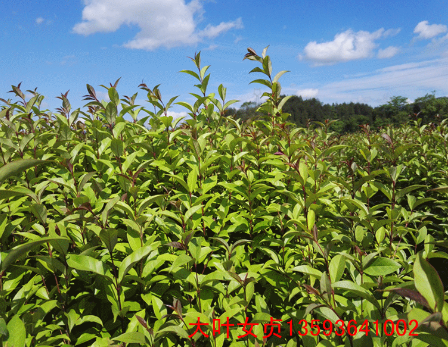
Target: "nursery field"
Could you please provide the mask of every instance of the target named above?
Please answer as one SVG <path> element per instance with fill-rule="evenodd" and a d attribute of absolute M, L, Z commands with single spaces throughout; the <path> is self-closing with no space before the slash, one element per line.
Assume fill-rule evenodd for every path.
<path fill-rule="evenodd" d="M 437 123 L 423 124 L 417 117 L 399 127 L 372 128 L 364 124 L 356 134 L 338 135 L 331 132 L 332 121 L 310 123 L 308 128 L 299 128 L 288 122 L 288 114 L 281 112 L 288 98 L 281 96 L 280 78 L 286 71 L 274 74 L 269 56 L 249 49 L 245 57 L 259 78 L 252 82 L 263 85 L 265 101 L 258 109 L 259 116 L 241 123 L 225 111 L 236 101 L 226 99 L 226 89 L 221 84 L 215 93 L 208 92 L 208 66 L 202 66 L 200 52 L 192 58 L 194 70 L 183 70 L 186 78 L 195 79 L 194 104 L 163 98 L 159 87 L 139 86 L 152 105 L 150 110 L 135 104 L 136 96 L 120 96 L 118 82 L 106 87 L 110 101 L 98 100 L 95 89 L 88 84 L 85 109 L 72 110 L 67 93 L 60 96 L 63 105 L 53 113 L 40 108 L 43 96 L 32 90 L 28 101 L 20 85 L 11 87 L 17 101 L 1 99 L 0 127 L 0 345 L 10 347 L 43 346 L 213 346 L 351 347 L 448 346 L 448 123 L 442 114 Z M 166 111 L 175 103 L 186 108 L 191 116 L 175 120 Z"/>

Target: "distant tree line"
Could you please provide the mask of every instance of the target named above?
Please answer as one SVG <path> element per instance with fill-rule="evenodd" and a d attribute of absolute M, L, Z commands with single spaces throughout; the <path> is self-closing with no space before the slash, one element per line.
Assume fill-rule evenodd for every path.
<path fill-rule="evenodd" d="M 291 114 L 288 121 L 296 124 L 301 127 L 307 127 L 310 122 L 316 121 L 323 122 L 326 120 L 339 120 L 332 124 L 332 130 L 338 133 L 348 133 L 357 131 L 361 125 L 368 124 L 372 127 L 376 128 L 386 126 L 391 124 L 396 125 L 402 124 L 412 119 L 416 119 L 421 118 L 423 124 L 436 122 L 448 115 L 448 97 L 435 98 L 435 92 L 416 99 L 413 103 L 408 103 L 408 98 L 401 96 L 394 96 L 386 104 L 375 107 L 360 103 L 325 104 L 315 98 L 308 99 L 304 99 L 300 96 L 292 96 L 286 103 L 283 108 L 283 112 Z M 239 109 L 229 109 L 227 115 L 235 115 L 237 119 L 245 121 L 261 115 L 257 110 L 258 104 L 254 102 L 244 102 Z"/>

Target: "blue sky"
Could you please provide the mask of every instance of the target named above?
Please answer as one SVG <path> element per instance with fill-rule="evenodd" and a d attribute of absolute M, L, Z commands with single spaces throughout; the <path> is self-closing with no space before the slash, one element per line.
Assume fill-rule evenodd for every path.
<path fill-rule="evenodd" d="M 11 98 L 11 84 L 22 82 L 22 90 L 35 89 L 46 97 L 43 107 L 54 111 L 62 102 L 55 98 L 70 89 L 68 97 L 73 107 L 82 107 L 87 83 L 93 86 L 106 99 L 106 91 L 98 85 L 112 83 L 121 77 L 117 90 L 122 95 L 132 95 L 138 91 L 137 103 L 146 106 L 146 93 L 137 87 L 143 81 L 151 88 L 159 84 L 164 101 L 179 94 L 177 101 L 193 102 L 194 98 L 188 93 L 196 91 L 194 77 L 178 72 L 183 69 L 195 69 L 188 57 L 201 50 L 202 65 L 211 65 L 209 71 L 211 75 L 208 92 L 216 92 L 220 83 L 227 87 L 227 99 L 237 99 L 241 101 L 258 101 L 265 87 L 249 83 L 259 76 L 248 73 L 257 63 L 242 59 L 250 46 L 259 54 L 268 45 L 274 71 L 289 70 L 280 80 L 284 94 L 301 95 L 305 98 L 315 97 L 325 103 L 362 102 L 375 106 L 386 103 L 393 96 L 406 96 L 410 101 L 433 91 L 439 96 L 448 96 L 448 7 L 445 1 L 433 0 L 421 1 L 324 1 L 316 0 L 312 1 L 164 0 L 47 0 L 35 1 L 16 0 L 1 2 L 0 7 L 0 98 Z M 172 109 L 173 115 L 183 114 L 185 109 L 177 105 Z"/>

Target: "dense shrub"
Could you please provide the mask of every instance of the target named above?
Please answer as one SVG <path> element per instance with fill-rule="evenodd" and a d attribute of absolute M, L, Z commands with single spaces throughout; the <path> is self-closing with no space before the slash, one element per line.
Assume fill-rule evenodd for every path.
<path fill-rule="evenodd" d="M 175 97 L 164 103 L 159 88 L 141 85 L 156 112 L 134 105 L 136 96 L 119 98 L 117 83 L 107 88 L 110 102 L 100 101 L 89 84 L 86 109 L 72 111 L 66 94 L 61 94 L 62 106 L 56 114 L 39 110 L 43 97 L 37 93 L 28 101 L 18 85 L 12 87 L 20 102 L 5 101 L 0 114 L 0 264 L 0 341 L 5 346 L 109 346 L 113 344 L 167 346 L 447 346 L 448 305 L 440 276 L 429 262 L 447 259 L 447 219 L 448 127 L 446 122 L 423 127 L 417 122 L 377 132 L 365 125 L 361 132 L 343 136 L 332 135 L 330 120 L 301 129 L 287 122 L 279 79 L 285 70 L 273 76 L 271 62 L 265 49 L 260 57 L 251 48 L 245 57 L 261 64 L 250 72 L 262 73 L 266 77 L 253 81 L 267 86 L 267 101 L 258 108 L 263 117 L 243 123 L 225 115 L 233 101 L 226 101 L 226 89 L 219 85 L 218 96 L 207 94 L 208 66 L 202 68 L 199 53 L 192 59 L 198 71 L 184 70 L 198 80 L 195 105 L 179 101 L 190 113 L 189 119 L 174 119 L 166 114 Z M 218 335 L 211 328 L 219 322 L 232 324 L 228 337 L 225 324 Z M 243 323 L 254 323 L 253 329 L 244 328 Z M 203 333 L 195 332 L 199 319 Z"/>

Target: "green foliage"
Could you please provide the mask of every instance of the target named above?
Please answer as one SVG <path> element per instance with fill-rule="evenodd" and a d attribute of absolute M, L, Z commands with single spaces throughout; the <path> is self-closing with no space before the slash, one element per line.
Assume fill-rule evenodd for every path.
<path fill-rule="evenodd" d="M 446 265 L 447 231 L 448 123 L 444 121 L 429 127 L 418 121 L 378 132 L 365 125 L 360 132 L 338 137 L 332 131 L 335 121 L 317 121 L 313 127 L 299 128 L 288 121 L 289 114 L 284 110 L 289 100 L 282 96 L 279 80 L 286 70 L 275 74 L 266 48 L 260 57 L 251 47 L 245 57 L 258 64 L 251 72 L 263 76 L 253 81 L 263 86 L 266 101 L 257 107 L 258 118 L 244 123 L 225 114 L 235 100 L 226 101 L 226 88 L 220 85 L 216 94 L 208 92 L 209 66 L 202 67 L 200 52 L 191 59 L 197 69 L 181 71 L 198 81 L 194 104 L 176 102 L 187 109 L 191 117 L 176 121 L 166 113 L 177 97 L 164 102 L 158 85 L 152 89 L 140 84 L 155 111 L 134 104 L 137 95 L 120 97 L 117 90 L 118 80 L 107 88 L 110 102 L 100 101 L 93 87 L 87 84 L 86 109 L 72 111 L 66 94 L 61 94 L 62 106 L 55 115 L 39 108 L 43 97 L 35 92 L 28 102 L 19 85 L 11 88 L 21 101 L 5 103 L 0 112 L 0 343 L 5 346 L 288 346 L 448 346 L 448 314 Z M 227 339 L 225 326 L 215 335 L 212 324 L 217 321 L 232 324 Z M 253 334 L 241 338 L 243 322 L 254 323 Z M 401 108 L 402 99 L 396 99 L 390 106 Z M 195 331 L 199 320 L 203 334 Z"/>
<path fill-rule="evenodd" d="M 360 127 L 366 124 L 372 125 L 373 129 L 390 125 L 399 126 L 411 119 L 420 119 L 425 124 L 432 122 L 439 123 L 441 117 L 445 117 L 448 113 L 448 98 L 444 97 L 436 98 L 434 94 L 429 94 L 424 97 L 416 99 L 414 103 L 409 103 L 407 98 L 400 96 L 393 96 L 387 104 L 378 106 L 374 108 L 366 104 L 360 103 L 325 104 L 321 102 L 316 98 L 304 99 L 300 96 L 288 96 L 283 108 L 283 112 L 290 114 L 289 121 L 300 127 L 310 127 L 316 122 L 332 121 L 331 130 L 338 134 L 352 133 L 359 131 Z M 229 109 L 228 113 L 239 119 L 243 122 L 259 118 L 261 114 L 257 111 L 259 106 L 256 102 L 244 102 L 238 110 L 234 109 Z"/>

